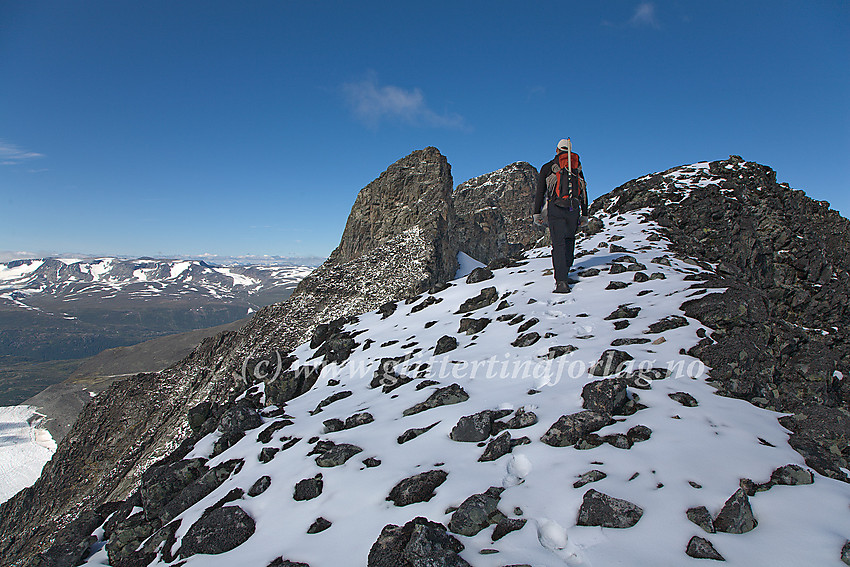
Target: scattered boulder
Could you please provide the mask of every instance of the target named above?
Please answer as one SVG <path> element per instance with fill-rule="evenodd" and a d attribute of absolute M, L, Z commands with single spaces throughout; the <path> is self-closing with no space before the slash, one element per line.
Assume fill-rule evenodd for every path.
<path fill-rule="evenodd" d="M 446 480 L 448 473 L 443 470 L 432 470 L 427 472 L 421 473 L 405 479 L 396 484 L 390 492 L 386 500 L 391 501 L 397 506 L 406 506 L 410 504 L 429 501 L 434 495 L 434 490 Z"/>
<path fill-rule="evenodd" d="M 517 409 L 512 418 L 503 423 L 506 429 L 518 429 L 528 427 L 538 423 L 538 417 L 534 412 L 528 411 L 521 407 L 522 408 Z M 500 424 L 503 422 L 497 422 Z"/>
<path fill-rule="evenodd" d="M 318 473 L 315 477 L 301 480 L 295 486 L 293 497 L 295 501 L 303 501 L 310 500 L 319 496 L 323 490 L 323 485 L 322 474 Z"/>
<path fill-rule="evenodd" d="M 406 416 L 413 415 L 436 407 L 464 402 L 469 399 L 469 395 L 456 382 L 446 387 L 438 389 L 431 394 L 428 399 L 405 410 L 402 415 Z"/>
<path fill-rule="evenodd" d="M 458 313 L 465 313 L 473 311 L 495 303 L 499 296 L 498 292 L 495 287 L 488 287 L 481 290 L 479 294 L 466 300 L 459 308 Z"/>
<path fill-rule="evenodd" d="M 221 554 L 237 547 L 249 539 L 255 530 L 255 521 L 243 510 L 237 506 L 223 506 L 218 508 L 208 509 L 189 529 L 182 539 L 182 543 L 179 553 L 180 558 L 184 559 L 197 554 Z"/>
<path fill-rule="evenodd" d="M 488 526 L 499 522 L 505 517 L 497 509 L 504 488 L 492 487 L 480 494 L 475 494 L 467 498 L 452 515 L 449 525 L 449 530 L 454 533 L 471 537 L 475 535 Z"/>
<path fill-rule="evenodd" d="M 609 349 L 604 351 L 599 359 L 590 370 L 590 373 L 595 376 L 604 376 L 614 374 L 621 371 L 626 365 L 628 361 L 633 360 L 633 357 L 627 352 L 615 349 Z"/>
<path fill-rule="evenodd" d="M 582 390 L 583 408 L 591 410 L 601 414 L 613 415 L 617 415 L 622 413 L 628 400 L 627 383 L 626 378 L 612 378 L 591 382 L 585 385 Z"/>
<path fill-rule="evenodd" d="M 688 519 L 695 524 L 702 528 L 706 533 L 714 533 L 716 532 L 711 514 L 705 506 L 689 508 L 686 513 Z"/>
<path fill-rule="evenodd" d="M 614 290 L 623 289 L 627 287 L 628 287 L 629 283 L 624 282 L 620 281 L 612 281 L 606 286 L 605 290 Z"/>
<path fill-rule="evenodd" d="M 603 427 L 615 423 L 609 415 L 590 410 L 585 410 L 574 414 L 564 415 L 554 424 L 549 429 L 541 438 L 542 442 L 554 447 L 564 447 L 573 445 L 581 438 L 589 433 L 595 432 Z"/>
<path fill-rule="evenodd" d="M 603 472 L 595 469 L 580 475 L 578 480 L 572 484 L 574 488 L 579 488 L 589 483 L 596 482 L 603 479 L 608 476 Z"/>
<path fill-rule="evenodd" d="M 401 526 L 390 524 L 386 525 L 370 549 L 366 567 L 472 567 L 458 555 L 465 548 L 455 537 L 448 533 L 444 524 L 432 522 L 423 517 L 418 517 Z"/>
<path fill-rule="evenodd" d="M 814 483 L 814 478 L 812 472 L 794 464 L 789 464 L 778 468 L 771 473 L 771 482 L 775 485 L 807 485 Z"/>
<path fill-rule="evenodd" d="M 478 460 L 480 462 L 486 462 L 493 461 L 511 452 L 513 445 L 511 435 L 506 431 L 494 439 L 489 442 L 483 454 Z"/>
<path fill-rule="evenodd" d="M 326 530 L 332 526 L 332 522 L 322 517 L 318 517 L 313 523 L 307 530 L 307 534 L 314 534 L 319 533 Z"/>
<path fill-rule="evenodd" d="M 626 318 L 633 318 L 637 317 L 641 309 L 639 306 L 629 307 L 627 303 L 619 306 L 614 312 L 605 317 L 605 320 L 610 320 Z"/>
<path fill-rule="evenodd" d="M 455 441 L 464 442 L 480 442 L 490 437 L 493 427 L 494 416 L 492 410 L 485 410 L 475 414 L 461 417 L 450 433 L 450 438 Z"/>
<path fill-rule="evenodd" d="M 628 501 L 612 497 L 590 488 L 584 495 L 578 514 L 577 525 L 586 526 L 597 526 L 613 528 L 628 528 L 634 526 L 639 520 L 643 513 L 643 509 Z"/>
<path fill-rule="evenodd" d="M 673 315 L 664 318 L 657 322 L 650 325 L 649 328 L 648 333 L 653 334 L 665 332 L 677 328 L 685 326 L 689 324 L 685 317 L 677 315 Z"/>
<path fill-rule="evenodd" d="M 407 430 L 400 435 L 397 439 L 397 444 L 402 444 L 407 442 L 421 435 L 429 430 L 435 426 L 439 423 L 439 421 L 425 427 L 419 428 L 412 428 Z"/>
<path fill-rule="evenodd" d="M 562 346 L 556 346 L 550 347 L 548 353 L 547 358 L 552 359 L 569 354 L 579 349 L 572 345 L 564 345 Z"/>
<path fill-rule="evenodd" d="M 642 425 L 636 425 L 629 429 L 626 435 L 633 443 L 638 442 L 642 442 L 648 440 L 651 436 L 652 430 L 648 426 Z"/>
<path fill-rule="evenodd" d="M 494 542 L 502 538 L 506 535 L 514 531 L 517 531 L 523 528 L 527 522 L 527 519 L 517 518 L 505 518 L 498 523 L 494 529 L 491 538 Z"/>
<path fill-rule="evenodd" d="M 458 333 L 465 333 L 468 335 L 472 335 L 481 332 L 492 320 L 488 318 L 479 318 L 477 319 L 469 317 L 465 317 L 461 319 L 458 330 Z"/>
<path fill-rule="evenodd" d="M 685 392 L 675 392 L 667 395 L 672 399 L 677 402 L 686 407 L 694 407 L 698 406 L 697 400 L 691 395 Z"/>
<path fill-rule="evenodd" d="M 850 565 L 850 540 L 848 540 L 842 548 L 841 553 L 841 559 L 845 564 Z"/>
<path fill-rule="evenodd" d="M 726 502 L 721 510 L 713 522 L 715 529 L 720 532 L 739 534 L 745 533 L 754 529 L 757 525 L 757 521 L 754 515 L 747 496 L 743 489 L 739 489 Z"/>
<path fill-rule="evenodd" d="M 511 343 L 513 347 L 525 347 L 530 346 L 534 344 L 539 341 L 540 337 L 539 333 L 535 332 L 532 332 L 520 335 L 516 340 Z"/>
<path fill-rule="evenodd" d="M 713 546 L 709 540 L 694 535 L 689 541 L 687 545 L 686 552 L 687 555 L 698 559 L 709 559 L 721 561 L 726 561 L 723 557 Z"/>
<path fill-rule="evenodd" d="M 267 474 L 258 479 L 251 487 L 248 491 L 248 496 L 252 497 L 256 497 L 264 492 L 270 487 L 271 483 L 271 479 Z"/>
<path fill-rule="evenodd" d="M 488 280 L 493 278 L 494 276 L 493 272 L 489 268 L 485 267 L 477 267 L 467 276 L 466 281 L 467 284 L 473 284 Z"/>
<path fill-rule="evenodd" d="M 360 453 L 364 449 L 352 444 L 335 444 L 316 458 L 316 462 L 318 466 L 327 468 L 339 466 L 343 464 L 354 455 Z"/>
<path fill-rule="evenodd" d="M 434 356 L 439 355 L 453 350 L 457 348 L 458 344 L 457 340 L 454 336 L 448 335 L 444 335 L 438 340 L 434 352 Z"/>

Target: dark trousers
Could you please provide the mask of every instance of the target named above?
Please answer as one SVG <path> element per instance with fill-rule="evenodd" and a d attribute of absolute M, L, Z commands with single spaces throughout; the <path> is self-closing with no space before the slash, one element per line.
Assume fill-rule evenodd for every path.
<path fill-rule="evenodd" d="M 552 247 L 552 257 L 555 281 L 566 281 L 574 260 L 575 235 L 577 231 L 580 212 L 578 208 L 570 209 L 560 207 L 552 203 L 548 209 L 548 218 Z"/>

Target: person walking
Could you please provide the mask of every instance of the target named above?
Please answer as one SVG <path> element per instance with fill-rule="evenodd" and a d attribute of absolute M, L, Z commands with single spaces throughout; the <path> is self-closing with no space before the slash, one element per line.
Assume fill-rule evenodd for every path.
<path fill-rule="evenodd" d="M 533 223 L 538 226 L 544 226 L 548 223 L 552 245 L 552 259 L 556 284 L 554 293 L 570 293 L 568 276 L 574 260 L 575 237 L 579 228 L 587 222 L 588 202 L 585 179 L 578 154 L 572 151 L 571 140 L 567 138 L 559 141 L 556 147 L 556 156 L 540 168 L 533 210 Z"/>

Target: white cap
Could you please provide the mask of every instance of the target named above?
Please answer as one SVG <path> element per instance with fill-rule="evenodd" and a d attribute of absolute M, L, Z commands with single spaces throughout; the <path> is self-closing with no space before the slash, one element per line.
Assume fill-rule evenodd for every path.
<path fill-rule="evenodd" d="M 568 137 L 567 139 L 562 139 L 558 142 L 557 146 L 557 150 L 560 151 L 564 151 L 571 150 L 571 141 Z"/>

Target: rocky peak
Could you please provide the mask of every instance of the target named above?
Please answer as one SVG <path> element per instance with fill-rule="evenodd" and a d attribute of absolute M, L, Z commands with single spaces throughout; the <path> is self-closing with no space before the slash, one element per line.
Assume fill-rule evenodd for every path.
<path fill-rule="evenodd" d="M 416 151 L 392 164 L 377 178 L 359 192 L 350 213 L 339 245 L 329 258 L 330 263 L 341 263 L 350 261 L 398 236 L 413 227 L 418 227 L 421 238 L 434 244 L 439 257 L 436 266 L 435 279 L 451 279 L 457 267 L 456 251 L 445 237 L 455 222 L 451 199 L 452 185 L 451 168 L 446 158 L 434 146 Z"/>
<path fill-rule="evenodd" d="M 530 222 L 531 210 L 536 186 L 537 170 L 527 162 L 516 162 L 494 172 L 479 176 L 459 185 L 453 193 L 454 208 L 458 216 L 458 227 L 456 232 L 465 252 L 477 260 L 487 263 L 497 258 L 513 256 L 522 251 L 542 244 L 546 231 L 534 227 Z"/>

